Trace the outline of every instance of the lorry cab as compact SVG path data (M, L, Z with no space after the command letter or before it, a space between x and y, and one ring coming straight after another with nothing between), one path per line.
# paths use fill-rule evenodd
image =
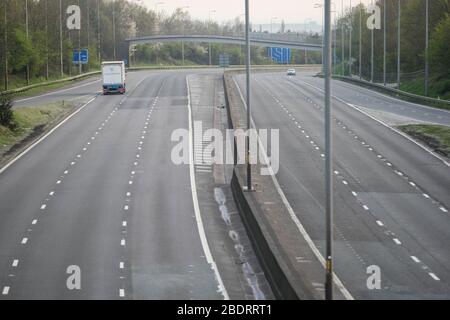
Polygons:
M103 93L105 95L111 93L117 93L124 94L126 91L126 76L125 65L124 61L111 61L107 62L102 62L102 71Z

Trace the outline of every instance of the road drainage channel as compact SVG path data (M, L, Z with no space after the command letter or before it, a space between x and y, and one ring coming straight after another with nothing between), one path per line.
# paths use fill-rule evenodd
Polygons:
M221 216L228 228L228 235L232 240L234 244L234 249L238 255L242 270L246 280L252 291L253 295L256 300L266 300L266 297L262 290L261 290L257 275L254 270L247 257L245 248L241 241L239 234L235 229L234 231L231 221L231 215L226 204L226 197L222 189L223 188L216 187L214 190L214 197L219 207L220 213L221 211Z

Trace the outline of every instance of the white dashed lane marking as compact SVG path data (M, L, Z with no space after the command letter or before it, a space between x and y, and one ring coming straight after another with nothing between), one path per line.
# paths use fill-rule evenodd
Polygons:
M437 281L440 281L440 278L435 275L436 274L429 272L431 273L428 273L430 277Z

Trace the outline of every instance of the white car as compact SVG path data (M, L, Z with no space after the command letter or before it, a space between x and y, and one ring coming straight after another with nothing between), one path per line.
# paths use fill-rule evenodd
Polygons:
M296 74L296 70L294 69L288 69L287 71L287 75L290 76L295 76Z

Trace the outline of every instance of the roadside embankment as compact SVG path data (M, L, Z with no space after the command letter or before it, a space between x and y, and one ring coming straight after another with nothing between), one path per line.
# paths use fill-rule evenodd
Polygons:
M22 107L13 109L13 118L12 125L8 126L0 125L0 168L6 163L28 147L32 143L51 129L66 117L74 110L75 106L67 102L62 101L46 105L33 107Z
M424 143L426 145L430 148L437 153L442 155L450 159L450 127L439 125L415 124L413 125L407 125L399 126L398 128L420 142Z

